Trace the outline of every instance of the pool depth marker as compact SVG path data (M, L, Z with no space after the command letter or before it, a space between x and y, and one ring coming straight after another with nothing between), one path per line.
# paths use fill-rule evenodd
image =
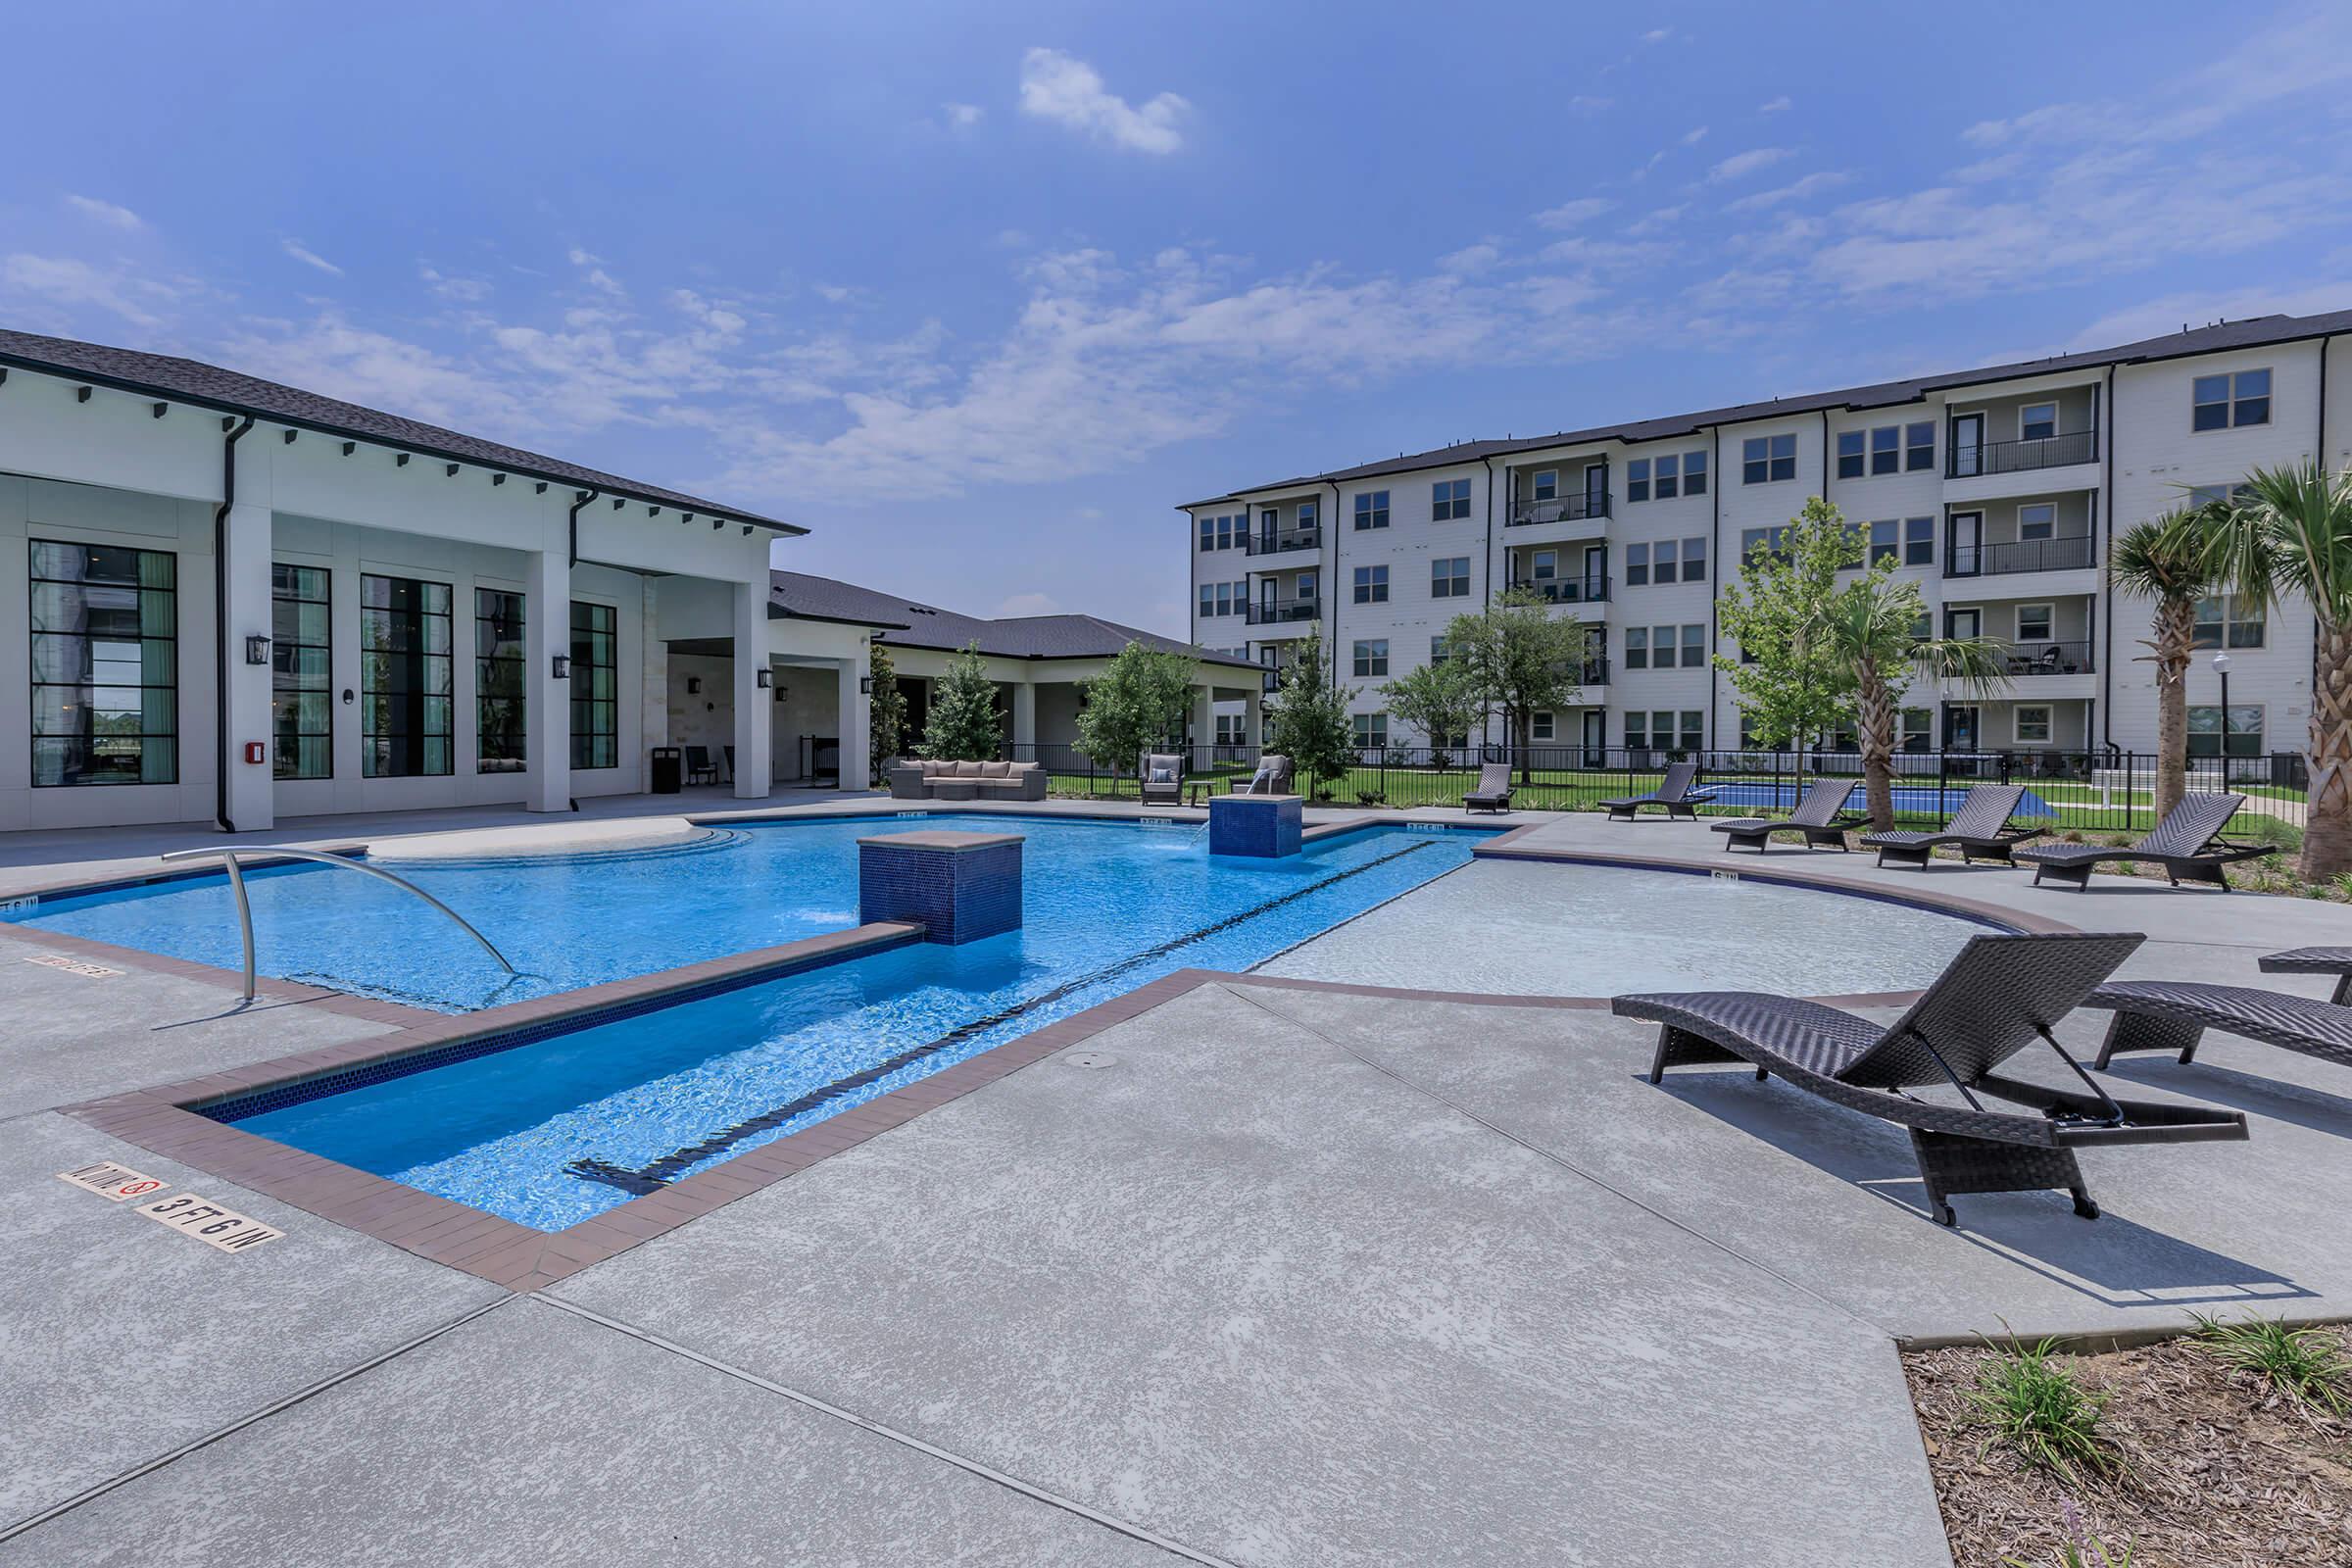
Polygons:
M633 1169L592 1157L572 1160L564 1168L567 1173L642 1196L655 1193L695 1167L750 1138L772 1129L981 1033L1169 954L1370 870L1433 847L1431 840L1409 845L1155 946L1041 994L966 1023L935 1039L900 1052L873 1065Z

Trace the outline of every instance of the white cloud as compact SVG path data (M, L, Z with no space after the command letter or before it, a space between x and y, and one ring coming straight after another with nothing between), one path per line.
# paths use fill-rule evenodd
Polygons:
M1436 265L1441 271L1465 275L1486 271L1494 267L1502 257L1498 247L1492 243L1480 243L1457 250L1440 258Z
M1740 179L1793 156L1790 149L1780 147L1760 147L1737 154L1720 161L1711 168L1707 177L1710 182L1719 183Z
M1852 176L1842 172L1824 171L1807 174L1788 184L1747 195L1726 204L1726 212L1758 211L1803 199L1848 182Z
M1541 226L1554 230L1574 228L1613 209L1616 204L1608 198L1587 197L1572 200L1535 215L1535 221Z
M0 258L0 295L34 299L52 307L92 307L146 328L162 324L159 313L178 298L177 288L131 274L122 268L102 268L77 258L41 256L20 253Z
M1573 95L1567 101L1566 106L1571 112L1587 118L1595 118L1613 106L1614 100L1608 97L1586 95Z
M2077 350L2132 342L2204 325L2218 319L2237 320L2272 314L2306 315L2341 310L2352 297L2352 273L2336 281L2312 286L2263 287L2218 293L2175 293L2112 312L2081 329L2065 347Z
M1064 124L1120 147L1154 154L1171 154L1183 146L1179 125L1191 107L1186 99L1167 91L1137 107L1107 90L1102 77L1093 67L1061 51L1042 47L1029 49L1023 57L1020 77L1020 103L1023 114Z
M1667 41L1673 37L1673 30L1669 27L1660 27L1645 31L1639 35L1639 41L1645 45L1655 45Z
M1699 125L1685 133L1680 139L1680 145L1687 147L1694 146L1708 135L1708 127L1704 125Z
M137 214L126 208L107 201L78 194L69 193L64 198L69 206L81 215L103 225L126 232L138 230L145 225Z
M1767 115L1788 111L1793 105L1789 97L1783 95L1759 105L1757 113Z
M490 296L492 288L488 281L479 277L446 274L428 264L419 263L418 278L438 297L457 303L467 304L479 303Z
M992 618L1015 618L1058 614L1063 612L1061 604L1050 594L1032 591L1012 595L999 602L991 612Z
M979 105L956 102L949 102L942 105L943 119L949 129L956 131L967 131L976 127L985 117L985 110Z
M343 269L311 250L295 239L285 238L281 240L281 248L286 255L305 265L334 276L344 276Z

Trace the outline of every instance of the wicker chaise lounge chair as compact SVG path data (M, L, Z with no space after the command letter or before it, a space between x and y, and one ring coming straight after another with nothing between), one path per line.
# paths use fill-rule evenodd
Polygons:
M1154 754L1144 757L1140 779L1143 805L1180 806L1182 802L1185 770L1183 758L1179 756Z
M1695 819L1695 806L1712 802L1716 798L1712 792L1694 792L1692 786L1698 772L1698 763L1687 760L1670 763L1657 791L1643 796L1600 801L1610 819L1632 821L1642 806L1662 807L1670 818Z
M1779 818L1743 818L1712 823L1712 831L1727 835L1725 851L1746 846L1762 853L1768 848L1771 835L1784 832L1803 834L1807 849L1826 845L1845 852L1845 827L1852 814L1844 809L1855 784L1852 779L1825 779L1814 781L1789 816Z
M2092 868L2103 861L2161 863L2174 887L2185 880L2228 889L2224 866L2272 853L2273 846L2229 842L2220 835L2245 799L2239 794L2221 792L2189 794L2145 837L2126 848L2106 848L2083 845L2039 845L2021 850L2014 858L2035 866L2035 886L2046 877L2081 889L2086 885Z
M2342 1066L2352 1066L2352 1005L2252 988L2185 981L2124 981L2101 986L2085 1000L2084 1006L2115 1011L2095 1064L2103 1070L2115 1055L2147 1052L2176 1053L2180 1063L2191 1063L2205 1029L2212 1028Z
M1509 808L1514 790L1510 779L1511 765L1507 762L1489 762L1482 764L1478 783L1475 789L1464 794L1463 800L1465 811L1480 809L1502 811Z
M2318 973L2332 974L2338 977L2330 999L2337 1005L2352 1004L2352 947L2311 947L2268 955L2259 959L2259 968L2265 973Z
M2027 791L2022 785L1981 785L1971 788L1946 827L1939 831L1897 830L1864 836L1862 845L1878 851L1878 865L1896 864L1926 867L1936 847L1949 845L1959 846L1964 863L1982 859L2012 863L2013 848L2042 834L2041 828L2013 829L2007 825Z
M2146 939L2136 933L1976 936L1898 1021L1886 1028L1821 1004L1749 991L1619 996L1612 1004L1617 1015L1659 1021L1662 1026L1649 1079L1657 1084L1668 1066L1742 1061L1820 1097L1907 1127L1933 1214L1946 1226L1957 1223L1949 1199L1960 1194L2060 1189L2072 1194L2077 1214L2096 1218L2075 1152L2082 1147L2245 1139L2244 1115L2204 1105L2120 1102L2105 1093L2057 1043L2050 1031ZM2047 1042L2088 1092L2079 1093L1998 1076L1994 1070L2038 1039ZM1927 1100L1905 1091L1941 1085L1955 1090L1965 1104ZM1984 1097L2028 1107L2028 1114L1985 1108Z

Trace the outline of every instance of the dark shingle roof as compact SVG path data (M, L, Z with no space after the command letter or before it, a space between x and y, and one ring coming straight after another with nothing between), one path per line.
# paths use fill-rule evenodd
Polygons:
M2276 315L2224 322L2104 349L1757 402L1527 438L1472 441L1336 470L1240 490L1185 504L1179 510L1226 503L1248 495L1421 470L1544 448L1614 440L1633 443L1692 433L1701 428L1833 409L1869 409L1915 402L1931 393L1993 381L2043 375L2086 368L2142 363L2352 332L2352 310L2305 317Z
M361 440L571 486L597 488L603 495L659 503L788 533L806 533L805 528L738 509L223 368L185 359L0 329L0 365L59 375L162 399Z
M778 618L808 618L883 628L888 645L934 650L957 650L976 643L981 652L995 656L1038 660L1110 658L1134 641L1156 651L1194 654L1207 662L1251 667L1249 661L1200 652L1178 640L1087 614L1056 614L991 619L974 617L838 580L791 571L772 570L769 615Z

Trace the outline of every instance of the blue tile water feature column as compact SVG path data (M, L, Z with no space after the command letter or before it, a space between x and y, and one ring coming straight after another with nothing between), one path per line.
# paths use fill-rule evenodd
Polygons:
M860 922L912 921L925 925L929 942L957 946L1019 928L1022 924L1023 842L1022 835L944 830L923 830L858 839Z
M1210 797L1210 854L1257 858L1280 858L1300 853L1302 829L1302 799L1298 796L1230 795Z

